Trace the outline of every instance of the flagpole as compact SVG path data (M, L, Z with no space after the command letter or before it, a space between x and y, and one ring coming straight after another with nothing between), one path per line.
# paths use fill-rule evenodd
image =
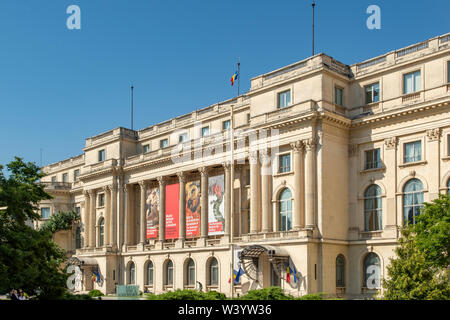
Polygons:
M240 94L240 79L241 75L240 72L240 56L238 59L238 97Z
M315 1L313 0L312 5L312 56L314 56L314 39L315 41L314 36L314 13L315 5Z
M132 83L131 88L131 130L133 130L133 95L134 95L133 91L134 87Z

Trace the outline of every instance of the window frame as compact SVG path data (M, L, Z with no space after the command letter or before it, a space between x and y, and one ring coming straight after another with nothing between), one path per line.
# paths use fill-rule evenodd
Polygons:
M371 290L380 290L382 287L381 282L382 276L383 278L382 271L381 259L380 257L377 253L373 252L368 252L365 256L363 260L363 266L362 271L363 269L363 283L362 287L365 288L370 289L367 287L367 283L368 277L372 274L368 275L367 272L367 268L370 266L374 265L378 267L379 271L378 286ZM370 256L375 256L378 260L378 262L374 264L367 264L370 262L366 262Z
M98 200L97 207L101 208L105 206L105 199L106 201L105 192L104 194L103 192L98 194Z
M169 139L167 138L163 138L165 139L161 139L160 142L160 149L165 149L169 147ZM165 146L163 146L164 141L165 142L168 144Z
M423 73L421 68L410 71L409 71L402 73L402 93L403 95L407 95L415 93L422 91L423 86L423 82L422 73ZM413 79L413 84L414 86L413 91L409 92L406 92L406 76L415 74L419 72L420 82L419 88L416 88L416 78Z
M132 260L129 264L128 271L129 275L128 280L128 284L132 285L136 284L136 266L134 262Z
M195 286L196 280L196 271L194 259L190 258L186 261L185 274L185 286ZM192 262L192 266L191 264ZM192 271L192 275L191 273Z
M62 176L62 182L64 183L68 183L69 181L69 176L67 172L65 173L63 173Z
M51 207L41 207L40 210L41 219L44 220L46 220L50 218L51 216ZM42 212L43 209L48 209L48 215L47 217L43 217Z
M78 181L78 177L80 174L80 169L75 169L73 173L73 178L74 182Z
M292 222L293 216L293 206L292 191L287 187L286 187L281 190L280 190L277 201L278 201L278 212L279 226L278 231L282 232L286 232L292 230L293 228ZM287 192L285 191L289 191L291 197L283 200L281 198L284 192ZM282 202L286 202L286 210L282 212ZM285 220L285 227L283 230L283 220ZM290 210L288 205L290 202ZM289 226L289 219L290 221L290 229ZM284 212L284 217L283 215Z
M225 131L230 130L231 128L231 120L229 119L227 120L222 121L222 130ZM225 127L226 124L228 124L228 128Z
M189 133L185 132L178 135L178 143L184 143L188 141L188 134ZM181 138L184 137L186 138Z
M344 107L345 100L344 97L344 88L340 86L335 84L334 87L334 104L340 106L340 107ZM338 103L337 98L337 93L339 89L341 92L341 103Z
M345 288L346 286L346 260L344 255L342 254L338 254L336 258L335 264L336 272L336 284L335 282L336 288ZM341 279L339 279L338 274L342 276L342 282ZM338 267L342 268L343 269L338 269ZM343 262L339 264L338 263L338 262Z
M205 137L210 136L210 127L209 125L207 126L202 127L200 131L200 135L201 137ZM204 130L208 131L207 132L205 135Z
M375 147L371 149L367 149L363 150L364 152L364 163L363 170L368 170L381 169L382 167L381 162L382 164L381 157L381 148L379 147ZM377 161L373 161L373 156L371 160L371 162L368 162L368 154L371 152L375 152L373 151L377 151L378 154ZM369 163L373 163L378 164L374 167L372 167L368 166Z
M406 218L406 209L412 208L413 210L413 215L412 216L413 220L413 224L415 224L415 217L420 215L422 213L420 212L422 207L425 202L425 188L424 184L420 179L416 178L412 178L405 182L403 186L402 193L402 214L403 226L409 225L409 219ZM419 191L406 192L405 190L409 183L412 183L413 181L417 181L422 185L422 189ZM420 203L406 204L406 200L407 196L413 196L414 198L414 195L421 195L421 198L422 202ZM418 210L418 214L416 216L416 210Z
M100 149L102 150L98 150L98 162L102 162L106 160L106 149ZM103 158L102 160L102 156L103 154Z
M379 185L375 184L371 184L364 190L363 199L364 221L364 232L378 232L383 230L383 203L382 199L383 197L383 193L382 189ZM370 222L368 218L368 213L372 217L374 212L375 220L374 225L378 225L378 227L371 230L370 226ZM375 187L378 192L375 196L368 196L367 194L370 188ZM367 204L369 200L374 203L370 209L367 209L366 202Z
M366 105L374 103L379 103L380 101L380 82L378 81L373 83L365 85L364 87L364 91L365 103ZM377 94L378 100L376 101L374 101L374 89L373 89L375 85L378 85L378 96ZM370 87L372 88L371 93L371 102L367 101L367 88L368 88Z
M142 151L143 149L143 154L145 154L149 152L150 150L150 144L145 144L144 146L143 144Z
M147 286L151 286L151 288L154 284L154 265L152 261L150 260L149 260L146 265L146 269L145 270L146 274L145 285ZM151 273L150 271L151 269Z
M209 275L208 280L208 285L210 286L217 287L219 284L219 263L217 259L218 258L213 257L211 259L210 257L208 268ZM214 279L214 276L216 276L216 279ZM212 264L215 263L215 265ZM215 273L214 271L215 269Z
M276 101L277 109L281 109L286 108L292 106L292 89L290 88L286 89L284 89L277 92L276 95ZM281 99L280 99L283 94L287 94L285 93L289 93L289 101L287 101L286 97L284 100L285 105L281 106Z
M99 222L99 247L103 247L105 244L105 219L102 217Z
M287 152L283 153L279 153L278 156L278 174L283 174L292 172L292 159L291 152ZM281 163L282 157L286 157L287 156L289 160L289 170L285 171L282 171L282 168L285 168L281 166Z
M174 284L174 266L172 260L168 259L165 264L164 266L165 270L164 285L167 286L173 286Z
M423 161L423 156L422 158L423 152L423 142L420 138L419 140L417 140L406 142L403 143L403 158L402 156L403 164L405 164L414 163ZM418 143L419 143L420 149L419 155L419 159L417 161L416 156L413 157L413 160L408 160L406 154L407 154L406 150L408 145L414 145ZM416 155L415 151L414 154L415 156Z

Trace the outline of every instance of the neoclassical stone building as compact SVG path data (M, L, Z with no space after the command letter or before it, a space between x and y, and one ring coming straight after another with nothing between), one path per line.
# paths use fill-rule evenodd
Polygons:
M422 203L449 191L450 162L450 33L363 62L348 66L325 54L320 54L252 79L250 91L235 98L135 131L120 127L87 139L81 155L44 167L46 189L55 199L40 203L43 219L60 210L78 210L81 216L81 223L68 232L58 235L57 241L81 262L83 273L83 290L97 288L106 293L114 293L116 284L138 284L142 291L159 293L180 288L199 288L237 294L253 288L280 286L293 295L320 292L356 297L376 293L399 237L398 228L406 223L413 223ZM244 273L235 285L230 280L232 271L240 266ZM97 271L102 281L94 282L90 277Z

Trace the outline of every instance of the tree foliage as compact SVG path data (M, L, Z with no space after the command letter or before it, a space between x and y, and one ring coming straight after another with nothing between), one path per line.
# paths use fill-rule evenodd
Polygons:
M74 211L70 211L66 212L59 212L53 215L42 225L41 230L50 232L53 234L59 231L64 230L69 230L72 228L73 224L79 222L80 218L79 214Z
M37 213L39 201L51 199L50 195L46 193L38 181L43 175L39 168L33 163L24 163L21 158L16 157L7 167L9 174L7 178L0 165L0 207L7 208L0 210L0 293L4 293L13 288L21 288L30 295L37 295L40 299L61 298L66 291L66 281L67 277L62 267L65 258L65 252L52 241L52 234L47 230L35 230L25 222L30 221L35 221L40 218Z
M172 291L156 295L154 294L147 294L147 299L152 300L225 300L226 296L222 293L214 291L207 292L203 292L195 290L182 290L178 289L178 290L172 292Z
M423 300L450 299L449 267L450 265L449 254L450 210L450 195L441 195L431 203L425 203L421 213L415 225L409 225L401 229L402 236L399 240L399 246L395 249L396 256L387 268L389 278L383 280L384 294L384 299L401 300L418 299Z

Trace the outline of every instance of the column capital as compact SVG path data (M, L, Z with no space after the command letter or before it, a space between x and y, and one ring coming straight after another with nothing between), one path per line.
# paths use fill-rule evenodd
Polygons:
M222 165L225 171L230 171L231 167L231 162L227 161L225 162L223 162Z
M113 185L109 185L108 184L107 189L112 192L113 191L117 191L118 189L117 184L111 184Z
M311 151L315 149L317 142L315 138L311 138L309 139L303 140L304 147L305 147L307 151Z
M251 164L256 164L258 161L258 151L254 150L255 151L250 151L249 154L249 159Z
M108 186L103 186L102 189L105 193L108 189Z
M144 188L148 187L147 186L147 185L146 181L142 180L143 181L139 181L138 183L141 189Z
M208 175L208 168L206 167L200 167L198 170L200 173L202 177L207 177Z
M132 187L131 186L130 184L124 184L123 187L123 192L126 193L130 191Z
M83 194L86 198L87 196L88 198L89 194L88 190L83 190Z
M165 186L166 182L166 177L162 176L158 177L157 176L157 180L158 182L160 187L161 187Z
M182 171L178 172L177 171L177 175L180 183L185 183L186 178L186 174Z
M439 141L440 135L440 128L433 128L435 129L430 129L425 133L427 133L428 141L430 142L435 141Z
M398 141L397 137L393 136L395 137L388 138L384 140L386 147L387 150L393 149L397 149L396 148Z
M303 151L303 150L305 146L303 141L299 140L300 141L297 141L290 143L290 145L294 152L298 152Z
M94 189L89 189L91 190L87 190L87 191L89 195L90 196L94 196L96 194L96 190Z

